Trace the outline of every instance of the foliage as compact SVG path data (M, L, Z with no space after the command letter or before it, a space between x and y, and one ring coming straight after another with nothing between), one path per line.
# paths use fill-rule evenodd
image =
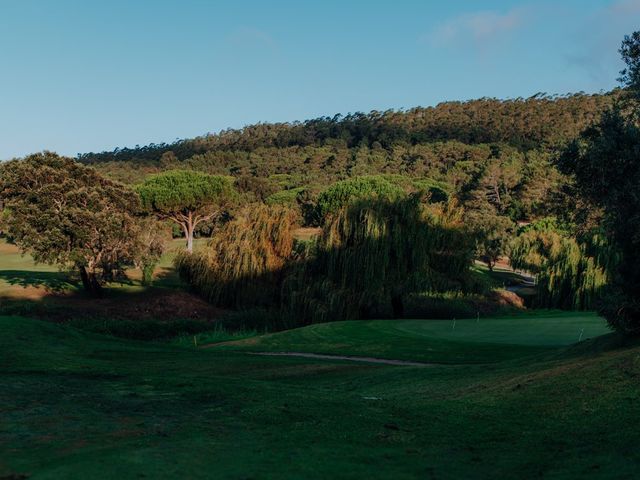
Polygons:
M465 216L466 224L474 237L476 244L476 254L486 262L491 271L499 259L509 253L509 247L512 240L515 228L514 222L508 217L495 214L492 210L480 211L477 210L468 212Z
M537 303L542 307L585 310L594 308L603 295L603 291L611 281L613 271L618 261L617 253L602 235L594 232L580 242L558 228L554 220L548 219L531 225L524 229L514 242L511 252L511 263L514 268L528 271L537 275L538 290Z
M473 250L470 238L462 228L460 211L453 206L441 204L422 206L419 195L393 201L377 198L356 202L344 207L327 221L322 237L314 242L294 242L292 232L297 219L289 208L274 206L251 206L215 234L205 252L179 255L176 263L180 276L216 305L243 309L258 307L279 310L283 324L295 324L384 315L403 316L403 298L411 292L439 291L462 287L468 274Z
M195 171L179 170L170 171L150 177L137 188L143 207L154 213L160 218L168 218L180 225L184 232L187 243L187 251L192 251L194 232L198 225L211 220L221 215L234 197L233 180L227 177L210 175Z
M561 144L575 137L615 100L616 93L601 95L574 94L561 97L553 97L540 93L526 99L501 100L486 98L464 102L445 102L433 107L418 107L407 110L372 111L368 114L357 113L312 119L304 122L249 125L241 130L225 130L219 133L180 141L173 144L148 145L144 147L116 149L112 152L90 153L79 156L79 160L86 163L131 162L141 165L149 165L172 159L182 162L195 156L218 151L227 161L234 156L225 154L233 151L252 152L264 148L286 149L290 147L327 146L334 147L387 149L394 145L412 145L452 140L469 144L502 143L524 150Z
M272 194L265 199L265 203L269 205L279 205L296 206L298 201L299 196L306 190L303 186L295 188L284 190L279 191Z
M390 200L396 200L404 196L403 190L398 186L381 176L367 176L363 177L358 177L338 182L330 186L319 195L317 202L318 211L320 218L326 218L329 214L334 213L356 201L371 198L376 198Z
M618 265L611 294L602 312L613 326L629 333L640 334L640 235L640 163L638 159L640 152L640 91L640 32L635 32L630 36L625 37L620 51L627 66L621 73L621 79L627 88L626 100L604 114L599 122L587 129L567 148L559 162L561 169L572 175L578 193L590 204L604 212L604 226L612 241L620 251L622 258Z
M620 73L619 81L624 85L633 96L640 99L640 31L636 31L629 35L625 35L620 48L619 52L626 66Z
M193 254L183 253L176 258L176 265L181 277L215 305L226 307L238 307L279 305L279 286L286 263L293 251L293 230L298 221L296 214L289 208L277 206L253 205L246 208L234 219L225 225L213 235L205 251Z
M404 299L409 293L445 290L461 284L470 267L472 247L462 227L460 214L457 209L445 206L432 206L427 210L421 205L419 196L412 196L401 200L392 201L378 198L359 201L343 208L328 220L318 244L315 258L289 278L285 288L289 314L297 318L305 318L312 322L385 316L403 317L404 312Z
M135 255L135 262L137 267L141 269L142 275L142 284L146 286L151 285L155 268L163 254L165 252L166 244L171 239L167 227L153 218L143 218L138 221L138 226L139 232L137 236L138 242L138 251Z
M95 295L100 295L100 284L112 278L124 265L133 263L137 247L137 228L135 216L139 203L135 193L121 185L102 177L93 169L50 152L45 152L2 164L0 179L0 197L10 213L5 221L7 230L16 244L25 252L29 252L36 261L79 269L86 290Z
M264 202L272 195L278 191L278 187L273 182L266 178L257 177L248 175L244 175L235 179L234 185L236 189L241 195L243 194L249 197L248 199L249 203L253 201L259 201Z
M412 185L415 190L427 194L431 203L446 202L450 200L452 192L451 185L443 181L439 181L429 178L421 178L413 181Z

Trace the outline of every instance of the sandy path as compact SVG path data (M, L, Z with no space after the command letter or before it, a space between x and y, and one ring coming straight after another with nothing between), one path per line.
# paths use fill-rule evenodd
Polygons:
M315 359L336 360L342 360L359 362L391 365L404 366L432 366L433 364L418 362L398 360L384 359L372 357L348 356L320 354L300 352L249 352L250 355L274 356L298 357Z

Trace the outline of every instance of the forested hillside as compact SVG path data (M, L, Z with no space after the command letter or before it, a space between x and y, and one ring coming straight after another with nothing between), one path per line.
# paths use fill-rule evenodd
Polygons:
M555 97L540 94L530 98L510 100L482 99L464 102L445 102L435 107L340 115L290 123L263 123L180 141L176 143L117 149L111 152L81 154L78 158L84 163L96 165L100 170L124 181L138 181L145 173L181 166L218 173L264 177L275 174L309 175L318 181L371 173L390 173L414 176L443 176L460 161L472 161L498 155L500 149L486 147L474 148L470 146L495 144L524 154L531 151L548 152L574 138L619 96L614 92L602 95L579 94Z
M492 99L442 103L435 107L340 115L292 123L258 124L167 144L119 149L109 152L83 154L77 158L113 179L132 184L139 183L150 174L173 169L186 169L236 177L236 187L252 201L293 205L308 211L315 204L317 196L328 185L340 180L369 175L381 175L409 191L428 190L434 199L450 198L465 207L468 224L487 233L495 257L504 249L499 245L518 221L527 222L566 210L568 198L563 193L567 183L552 164L557 152L600 116L620 95L619 90L607 94L595 95L580 94L552 97L540 94L527 99L502 100ZM313 214L306 217L307 224L316 224Z

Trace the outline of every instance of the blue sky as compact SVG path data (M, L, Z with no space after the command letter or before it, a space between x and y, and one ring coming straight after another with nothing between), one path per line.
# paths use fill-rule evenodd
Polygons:
M616 51L623 35L640 27L640 0L423 1L327 0L321 1L89 0L0 0L0 160L46 149L69 155L185 138L262 121L290 121L340 113L433 105L443 101L483 97L525 97L537 93L595 92L614 88L621 65Z

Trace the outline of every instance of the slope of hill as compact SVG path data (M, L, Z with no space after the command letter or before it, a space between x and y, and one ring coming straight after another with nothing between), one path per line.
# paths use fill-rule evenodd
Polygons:
M638 440L640 349L636 343L623 344L612 334L570 347L558 347L525 358L485 365L410 367L311 359L256 356L233 350L183 348L155 343L137 343L86 333L58 325L21 318L0 317L0 403L3 417L0 435L0 475L9 478L307 478L576 478L634 478L640 466ZM413 339L429 345L432 340L427 330ZM461 341L458 351L474 347ZM346 340L344 332L336 337L336 344Z
M387 148L396 144L417 144L453 140L469 144L492 143L504 143L522 150L550 146L574 137L597 117L603 109L611 104L618 92L607 94L576 94L551 98L542 93L527 99L501 100L488 98L463 102L445 102L433 107L417 107L406 111L394 110L322 117L302 122L284 123L262 123L248 126L238 130L231 129L173 143L119 149L109 152L80 154L78 158L85 163L116 161L158 162L165 156L183 161L195 155L217 150L234 150L251 151L261 148L275 148L318 146L336 143L350 148L363 146Z

